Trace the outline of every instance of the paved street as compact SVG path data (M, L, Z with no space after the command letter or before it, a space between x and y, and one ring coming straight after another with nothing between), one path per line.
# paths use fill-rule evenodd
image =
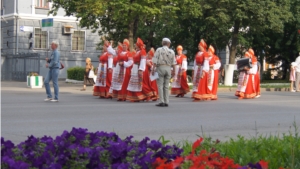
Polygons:
M195 141L198 135L202 135L203 133L216 139L226 140L230 137L235 137L239 134L248 137L256 136L256 133L265 135L282 133L295 130L291 127L296 121L298 127L300 127L300 93L282 92L263 92L261 98L249 100L237 100L233 91L219 92L219 100L206 102L193 102L189 94L183 98L170 97L170 107L158 107L154 106L156 102L144 102L140 103L118 102L115 100L105 100L92 96L92 88L88 86L87 91L79 91L82 85L78 84L69 84L60 81L60 97L58 103L44 102L45 97L45 89L31 89L26 87L26 82L1 82L1 136L16 143L23 141L30 135L41 137L45 135L54 137L61 134L65 129L69 131L74 127L87 128L91 132L100 131L115 132L123 138L130 135L139 140L147 136L151 139L157 139L163 134L167 140L180 141L184 140Z

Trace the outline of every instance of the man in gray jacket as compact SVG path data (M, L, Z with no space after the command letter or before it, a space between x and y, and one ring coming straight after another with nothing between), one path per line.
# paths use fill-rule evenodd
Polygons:
M162 47L158 48L155 53L153 59L152 58L153 66L152 75L154 75L156 71L157 72L159 77L157 81L159 96L160 103L156 104L156 106L163 107L168 107L169 101L169 85L171 77L175 75L175 67L176 63L175 54L173 50L169 49L171 43L170 39L166 38L163 38L162 43ZM173 69L171 72L171 67L173 67Z

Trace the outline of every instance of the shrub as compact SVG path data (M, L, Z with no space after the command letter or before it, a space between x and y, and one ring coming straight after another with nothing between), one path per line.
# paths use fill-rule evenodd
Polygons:
M178 157L174 160L173 161L169 161L166 159L157 158L155 162L153 164L153 168L160 169L173 169L177 168L188 169L268 169L268 162L261 160L257 163L249 163L245 166L239 166L241 165L235 163L233 159L226 157L221 156L221 153L217 152L215 148L212 147L209 151L203 148L201 144L203 140L203 138L201 138L192 144L191 148L191 152L185 156Z
M84 67L80 67L76 66L78 67L72 67L67 69L67 78L69 79L83 81L84 79L85 68Z
M193 70L192 69L188 69L187 71L187 75L191 77L192 77L192 72Z
M207 152L216 152L220 153L221 157L227 157L234 160L237 163L242 166L262 160L262 159L268 162L269 169L274 169L282 167L292 169L296 169L300 168L300 138L298 134L298 129L295 123L293 124L295 131L288 134L283 134L282 136L276 135L278 136L262 136L262 135L254 137L247 139L242 136L239 136L235 139L231 138L230 140L225 142L221 142L218 140L214 141L210 138L205 138L198 149L201 151L204 150ZM184 149L183 155L188 156L192 151L192 144L188 141L181 143L175 144L180 147Z
M160 158L172 160L181 154L183 150L175 146L163 145L160 141L151 140L147 137L140 141L133 141L131 136L124 139L119 138L115 133L98 132L92 133L87 131L87 129L77 128L73 128L71 132L64 131L61 136L57 136L55 139L45 136L41 138L36 138L32 135L25 141L16 146L10 141L6 141L1 137L1 168L6 169L17 169L21 168L25 169L30 168L53 168L57 169L62 168L80 168L103 169L110 168L114 169L132 168L149 169L156 158Z

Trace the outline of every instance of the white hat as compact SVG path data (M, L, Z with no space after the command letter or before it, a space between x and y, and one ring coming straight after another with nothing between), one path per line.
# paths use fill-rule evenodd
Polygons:
M171 43L170 39L168 38L163 38L162 40L163 42L167 42Z

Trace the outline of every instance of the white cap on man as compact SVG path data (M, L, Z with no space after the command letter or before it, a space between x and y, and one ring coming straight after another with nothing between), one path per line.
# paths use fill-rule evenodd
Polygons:
M168 38L163 38L162 41L165 42L171 43L170 39Z

